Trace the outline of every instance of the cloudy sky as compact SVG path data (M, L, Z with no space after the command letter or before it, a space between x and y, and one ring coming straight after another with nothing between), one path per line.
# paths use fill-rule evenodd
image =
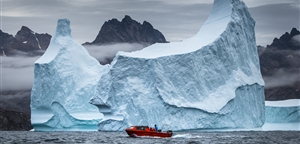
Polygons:
M213 0L1 0L1 30L8 33L15 35L22 25L27 26L37 33L48 33L53 35L58 18L68 18L71 22L72 34L74 39L81 43L93 41L98 33L103 23L108 20L114 18L121 20L126 14L139 22L148 21L157 29L163 33L168 41L179 41L190 37L196 34L209 15L212 6ZM264 46L271 43L274 37L278 37L286 32L290 32L293 27L299 28L299 0L244 0L256 22L256 28L257 44Z

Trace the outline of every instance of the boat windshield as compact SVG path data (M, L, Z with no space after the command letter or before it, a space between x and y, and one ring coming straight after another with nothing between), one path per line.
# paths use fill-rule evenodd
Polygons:
M149 127L146 126L137 126L136 129L139 130L144 130Z

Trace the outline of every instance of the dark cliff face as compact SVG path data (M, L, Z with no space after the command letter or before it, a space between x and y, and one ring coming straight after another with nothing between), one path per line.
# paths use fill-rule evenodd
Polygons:
M259 56L261 72L266 83L265 92L265 96L266 100L280 100L296 98L300 99L300 39L299 41L300 36L300 32L295 28L293 28L290 33L287 32L280 37L273 40L272 44L268 45L261 55Z
M25 26L22 26L21 30L19 30L15 36L15 37L0 30L0 34L1 40L0 44L1 48L1 53L0 55L4 55L4 54L8 56L19 55L26 55L28 56L41 55L44 53L38 51L43 51L47 49L47 48L50 43L51 35L47 34L42 34L34 33L32 30Z
M23 90L21 91L3 91L0 96L1 99L0 104L0 131L15 130L25 130L27 131L32 129L30 117L31 117L30 106L30 100L31 90Z
M32 30L25 26L22 26L21 30L17 32L16 36L15 36L18 41L25 43L28 45L32 46L33 49L37 50L39 49L46 50L48 46L50 43L51 35L47 34L42 34L34 33Z
M85 44L94 44L99 45L103 44L120 43L147 43L151 44L158 43L166 43L165 37L164 37L162 33L155 29L153 27L151 24L145 21L141 24L136 21L131 19L131 17L126 15L122 20L121 22L116 19L113 19L105 22L101 28L96 38L93 42Z
M13 50L16 50L23 44L16 39L16 38L9 34L4 32L1 29L0 31L0 47L1 53L0 51L0 56L5 54L6 55L11 55L13 54Z

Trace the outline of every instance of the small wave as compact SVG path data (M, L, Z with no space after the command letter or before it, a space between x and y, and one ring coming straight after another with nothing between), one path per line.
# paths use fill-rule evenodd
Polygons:
M184 134L177 134L171 137L174 138L190 138L188 139L195 138L200 138L202 137L198 135Z

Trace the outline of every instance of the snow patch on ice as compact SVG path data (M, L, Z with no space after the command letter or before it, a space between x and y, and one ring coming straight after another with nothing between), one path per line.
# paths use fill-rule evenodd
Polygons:
M289 100L274 101L265 101L265 105L267 106L280 107L287 107L296 106L300 106L300 99L287 99Z
M140 58L156 58L171 55L175 55L188 53L193 52L211 43L217 39L224 32L227 27L227 26L231 19L232 7L232 6L229 1L225 0L226 1L221 1L215 2L210 15L199 31L194 37L184 40L181 42L174 42L167 44L163 44L157 43L139 51L131 52L132 53L124 52L119 52L120 55L125 56Z
M300 122L298 121L299 122L287 123L266 123L262 126L262 130L265 131L271 131L286 130L290 131L291 130L299 131L300 129Z

